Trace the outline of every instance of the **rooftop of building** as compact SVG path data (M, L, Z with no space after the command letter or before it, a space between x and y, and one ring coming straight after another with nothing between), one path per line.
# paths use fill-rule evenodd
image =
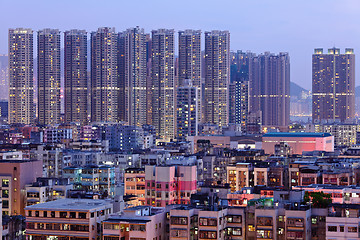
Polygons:
M173 208L175 210L188 210L195 209L195 207L190 205L179 205Z
M124 211L120 213L116 213L109 216L109 219L104 222L115 223L123 222L138 223L145 223L151 221L151 217L158 214L163 213L165 209L163 208L154 207L150 206L137 206L133 207L124 209Z
M331 206L335 208L350 209L360 209L360 205L358 204L344 204L336 203L332 203Z
M328 184L310 184L312 185L304 186L297 186L297 188L302 188L306 189L308 188L325 189L332 189L336 190L343 189L359 189L360 191L360 186L352 185L341 186Z
M145 172L145 168L127 168L125 171L125 173L136 173Z
M326 137L333 136L329 133L319 133L301 132L271 132L263 135L263 137L307 137L311 138L318 137Z
M13 163L20 163L35 162L39 160L35 159L28 159L12 160L6 160L2 159L1 161L0 159L0 164Z
M57 200L38 204L26 207L25 210L42 210L61 211L87 211L101 207L112 203L106 200L90 199L71 199L67 198L65 199L61 199Z
M85 166L73 166L65 167L64 170L73 169L108 169L115 168L114 166L102 165L87 165Z
M121 218L123 217L117 217L111 216L110 218L102 222L107 223L118 223L126 221L126 222L133 223L144 224L152 220L148 219L140 219L138 218L134 219L125 217ZM141 215L140 217L142 217Z

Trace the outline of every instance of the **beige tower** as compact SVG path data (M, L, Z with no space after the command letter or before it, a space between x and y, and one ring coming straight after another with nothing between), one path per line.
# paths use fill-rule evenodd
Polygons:
M174 89L175 85L174 76L174 30L162 29L152 31L152 82L153 86L152 121L154 126L155 126L157 137L164 140L169 140L174 138L175 111L174 104Z
M60 91L60 31L56 29L46 29L38 31L38 120L40 124L47 125L51 125L60 123L60 110L61 108Z
M230 33L227 31L214 31L210 32L205 32L205 104L205 122L216 124L220 126L226 126L229 121L229 95L230 67Z
M33 123L35 115L34 102L33 70L33 31L30 29L25 29L19 28L17 29L9 29L9 123L11 124L16 123L29 124Z
M119 121L119 94L120 90L118 72L118 34L116 33L114 28L100 28L95 32L91 32L91 121L104 121L115 122Z
M88 120L88 98L87 100L88 95L87 90L88 90L87 63L87 32L84 30L73 30L69 31L66 31L64 37L64 43L65 55L64 59L65 73L65 92L65 123L73 122L86 123Z
M192 86L197 88L199 96L201 96L201 30L186 30L184 31L179 31L179 70L178 77L179 81L178 86L183 86L183 82L186 80L191 80ZM201 97L198 97L198 116L200 122L202 119L201 112Z
M120 110L122 118L130 125L142 126L142 125L146 124L147 118L147 63L146 40L146 36L143 29L136 27L119 34L119 50L120 54L119 63L119 70L121 89L120 97L122 98L121 103Z

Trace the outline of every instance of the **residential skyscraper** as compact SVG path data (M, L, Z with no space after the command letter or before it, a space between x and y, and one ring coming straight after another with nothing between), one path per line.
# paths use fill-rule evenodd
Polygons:
M266 53L251 57L249 67L249 108L251 113L255 113L259 112L262 120L262 125L283 128L281 129L287 128L290 121L290 58L288 53L271 54L268 52L264 52Z
M200 94L201 94L201 30L187 30L183 31L179 31L179 64L178 62L179 68L179 72L178 76L179 86L182 86L184 80L190 79L193 87L197 87ZM201 97L198 97L198 104L198 115L200 121L201 119Z
M147 123L147 70L146 37L143 29L136 27L119 34L119 46L124 49L119 50L121 54L119 67L119 71L121 86L121 92L120 97L122 98L121 102L125 104L119 109L124 112L120 114L125 119L121 119L131 125L141 126Z
M230 33L227 31L214 31L210 32L205 32L205 122L216 124L220 126L226 126L229 121L229 93L230 71Z
M249 101L248 97L249 93L248 89L249 87L249 63L250 59L254 54L250 52L237 51L232 53L231 52L230 82L230 86L229 90L230 94L229 107L229 119L230 123L242 124L240 125L245 128L247 122L247 118L249 111Z
M91 33L91 120L96 122L101 121L117 122L119 119L119 95L120 89L118 71L118 34L116 33L114 28L103 27L94 32Z
M345 54L341 54L340 49L334 48L328 49L328 54L323 53L323 49L316 49L312 57L312 95L313 93L312 116L313 122L318 123L322 121L343 121L354 119L355 115L355 55L353 49L345 49Z
M9 124L18 123L29 124L33 123L35 115L34 102L33 70L33 31L30 29L16 28L18 29L9 29Z
M0 99L3 100L8 100L9 98L9 58L7 54L0 54Z
M153 86L152 119L153 125L155 126L157 137L166 140L173 139L175 135L174 122L175 117L174 98L174 88L175 84L174 77L174 29L160 29L152 31L152 82Z
M39 31L38 32L38 102L38 123L46 125L51 125L60 123L60 111L61 107L60 90L60 73L61 75L60 66L60 31L57 29L44 29Z
M65 122L75 122L86 123L88 120L88 103L87 99L88 91L87 62L87 32L84 30L71 30L65 32L64 39L64 45L65 52L64 63L65 69L64 73L65 79L65 87L64 91L65 99Z
M153 90L152 77L152 73L151 75L152 69L152 43L151 36L150 34L146 34L146 54L147 74L147 81L146 79L147 85L147 94L146 98L147 108L146 106L147 112L147 124L150 125L152 124L152 94Z
M198 103L199 103L198 99L200 98L199 89L198 87L192 85L190 78L189 80L183 80L181 86L177 88L177 92L176 96L177 100L176 103L177 107L176 109L177 117L176 121L177 127L176 126L177 131L176 134L177 139L182 141L186 141L186 136L196 136L198 133L199 113L198 109L199 109Z

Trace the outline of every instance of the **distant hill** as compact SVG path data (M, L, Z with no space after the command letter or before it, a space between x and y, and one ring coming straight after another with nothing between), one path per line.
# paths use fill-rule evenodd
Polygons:
M356 86L358 87L355 87L355 97L360 97L360 86Z
M308 91L297 84L293 82L290 82L290 96L294 97L296 96L300 98L301 96L302 91ZM360 89L359 90L360 92Z

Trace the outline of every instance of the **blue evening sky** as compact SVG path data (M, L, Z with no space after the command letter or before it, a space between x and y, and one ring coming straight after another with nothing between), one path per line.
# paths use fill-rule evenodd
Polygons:
M0 0L0 54L7 53L7 40L8 28L24 27L36 30L44 28L57 28L63 31L76 28L85 29L89 32L93 31L102 26L115 27L118 32L127 28L137 26L144 27L146 32L160 28L173 28L177 30L189 29L214 30L229 30L231 34L231 50L250 50L257 53L268 51L276 53L281 51L290 53L291 59L291 80L306 88L311 90L311 55L314 48L330 48L334 46L341 48L341 52L346 47L354 48L357 55L360 46L360 0L354 0L195 0L131 0L127 1L119 0ZM355 85L359 85L360 81L358 77Z

